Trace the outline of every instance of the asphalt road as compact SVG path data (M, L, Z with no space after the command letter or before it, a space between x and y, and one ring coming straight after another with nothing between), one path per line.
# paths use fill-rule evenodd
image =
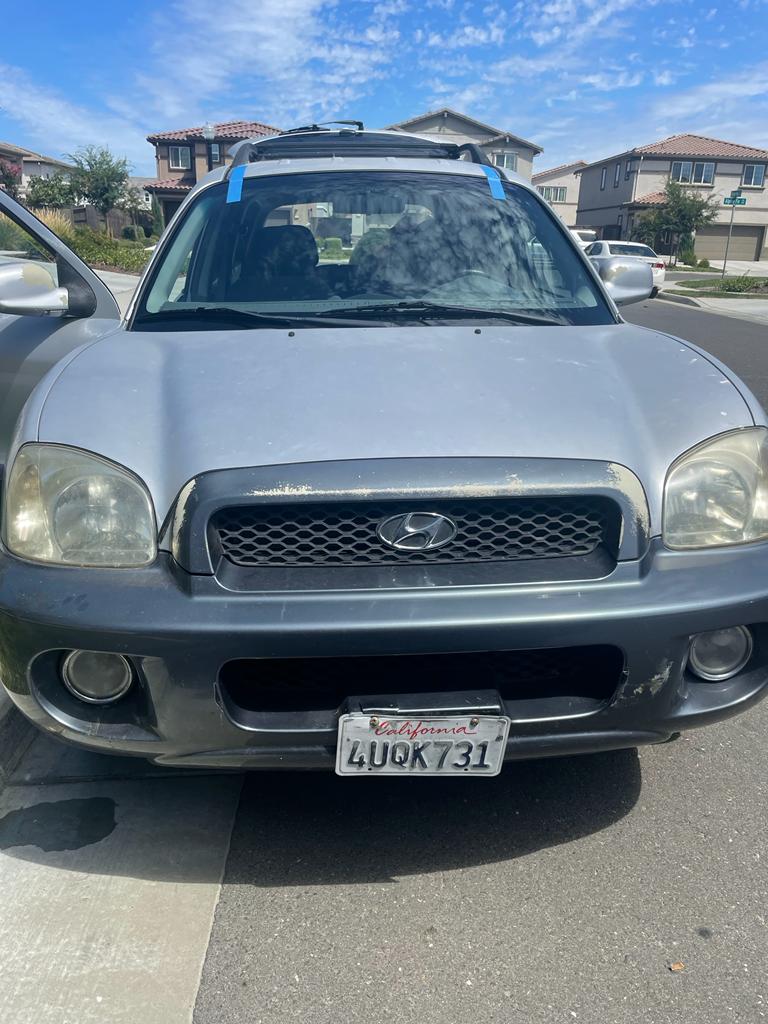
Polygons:
M180 776L130 761L85 755L38 736L3 793L0 811L0 952L0 1020L22 1024L290 1024L473 1024L756 1024L768 1014L768 785L764 741L768 726L768 701L742 717L657 748L509 765L497 780L353 780L321 775ZM627 308L626 318L695 341L730 364L768 404L768 336L759 325L656 300Z

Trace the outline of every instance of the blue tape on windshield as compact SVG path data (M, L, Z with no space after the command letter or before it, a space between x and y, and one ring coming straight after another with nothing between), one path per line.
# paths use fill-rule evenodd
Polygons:
M505 200L506 196L501 179L497 171L493 167L485 165L481 165L482 170L488 179L491 195L496 199Z
M247 165L241 164L233 169L229 177L229 181L226 202L231 203L240 202L242 191L243 180Z

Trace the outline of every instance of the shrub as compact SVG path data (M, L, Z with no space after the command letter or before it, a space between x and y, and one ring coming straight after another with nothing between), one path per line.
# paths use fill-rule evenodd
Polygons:
M703 269L707 269L711 266L709 260L705 258L698 262L698 268Z
M687 249L679 253L679 261L686 265L695 267L697 264L697 259L692 249Z
M44 208L35 210L35 215L52 231L60 238L70 244L75 237L75 229L69 218L59 210L55 209L46 209Z
M148 260L150 254L145 251L143 245L116 241L104 234L95 232L87 228L81 228L76 230L72 245L73 250L86 262L129 272L140 272Z
M11 252L29 252L31 241L28 235L4 214L0 213L0 251L4 250Z
M139 241L143 241L144 237L144 230L135 225L128 225L122 228L122 238L128 240L136 242Z
M723 278L718 286L718 290L726 292L741 293L757 290L761 284L757 278L750 278L747 274L729 278Z
M331 258L336 257L341 257L343 254L341 237L329 237L324 240L322 250L324 255Z

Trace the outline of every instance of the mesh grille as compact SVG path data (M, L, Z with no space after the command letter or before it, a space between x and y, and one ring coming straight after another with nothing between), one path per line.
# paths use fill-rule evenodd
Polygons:
M225 509L217 512L210 522L224 556L239 566L269 566L368 565L502 561L588 555L603 545L615 552L619 531L619 509L613 502L597 497L563 497L559 498L507 498L466 501L442 500L431 502L334 502L279 506L251 506ZM443 546L430 550L394 550L377 536L377 527L389 517L410 512L438 513L448 517L457 527L456 536Z

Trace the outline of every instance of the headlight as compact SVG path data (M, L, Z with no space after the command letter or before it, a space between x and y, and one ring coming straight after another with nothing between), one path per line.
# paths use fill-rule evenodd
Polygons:
M665 485L663 519L663 540L667 546L679 549L692 549L754 542L768 537L768 430L761 427L731 432L704 443L681 457L670 469Z
M10 551L24 559L68 565L118 567L140 566L150 563L156 557L156 533L154 513L150 497L141 482L126 470L101 458L67 447L42 444L27 444L20 449L10 474L5 497L5 541Z

